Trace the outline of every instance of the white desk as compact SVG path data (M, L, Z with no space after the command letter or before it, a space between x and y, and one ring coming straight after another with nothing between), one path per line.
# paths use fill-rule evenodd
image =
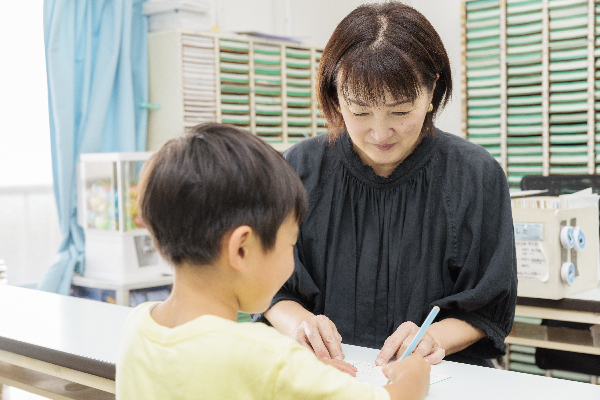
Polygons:
M10 286L0 285L0 378L0 382L56 400L74 399L99 400L114 399L115 386L114 379L115 365L118 355L120 332L131 309L126 307ZM436 373L451 376L451 379L432 385L428 399L467 399L516 400L549 399L600 400L600 386L474 366L444 361L433 368ZM345 345L344 350L349 359L372 362L377 354L377 350Z
M432 366L432 373L449 376L452 378L433 384L430 389L427 399L462 400L478 399L493 400L532 400L536 399L547 400L600 400L600 386L570 381L490 368L481 367L447 361L443 361L439 364ZM373 362L380 351L349 345L343 345L343 349L347 359L369 362Z
M114 377L121 329L131 309L121 306L0 284L0 382L53 399L114 399L115 386Z

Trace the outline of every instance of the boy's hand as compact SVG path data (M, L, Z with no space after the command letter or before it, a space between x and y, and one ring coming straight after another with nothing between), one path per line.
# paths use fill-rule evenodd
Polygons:
M325 364L330 365L336 368L341 371L349 374L354 377L356 377L357 369L353 366L341 360L334 359L320 358L319 360Z
M431 365L418 353L414 353L401 361L393 362L387 364L383 366L382 371L386 377L390 380L391 384L386 387L390 393L392 399L399 398L425 398L429 390L430 384L430 377ZM400 395L395 397L394 393ZM409 395L406 397L401 397L404 395Z
M293 335L294 339L304 346L312 350L319 359L328 358L340 360L344 360L344 355L341 346L342 338L335 325L330 319L323 315L318 315L303 321L296 329Z
M387 338L375 363L381 366L385 364L394 356L400 359L419 330L419 326L409 321L401 324L395 332ZM421 354L425 359L428 362L432 365L439 363L445 357L445 351L438 343L427 331L413 352Z

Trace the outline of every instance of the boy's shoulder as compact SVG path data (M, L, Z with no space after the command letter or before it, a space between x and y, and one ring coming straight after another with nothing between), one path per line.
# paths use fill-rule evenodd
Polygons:
M277 352L296 344L293 339L279 333L275 329L264 324L247 322L239 323L212 315L204 315L181 326L171 329L161 326L154 321L150 314L152 307L159 303L144 303L135 308L128 319L126 331L137 331L153 341L164 344L171 342L188 341L201 341L209 343L216 338L218 342L230 342L238 344L242 342L251 343L265 350L270 349Z
M213 398L235 398L243 391L249 399L285 398L298 399L334 398L389 399L384 389L371 387L319 361L312 352L292 339L261 323L244 322L240 323L210 315L205 315L178 327L170 329L156 324L150 315L151 304L141 306L132 312L130 320L131 324L126 328L117 370L117 390L121 398L127 398L127 394L134 393L141 398L159 398L176 397L174 392L197 393L210 393ZM181 379L184 370L186 376L201 376L205 379L192 379L174 389L170 383ZM140 363L141 359L153 361Z

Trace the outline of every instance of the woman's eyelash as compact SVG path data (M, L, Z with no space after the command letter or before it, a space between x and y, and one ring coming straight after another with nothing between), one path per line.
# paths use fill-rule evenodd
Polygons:
M409 114L409 112L394 112L391 114L399 116L403 116ZM370 115L367 113L353 113L352 112L353 116L358 117Z

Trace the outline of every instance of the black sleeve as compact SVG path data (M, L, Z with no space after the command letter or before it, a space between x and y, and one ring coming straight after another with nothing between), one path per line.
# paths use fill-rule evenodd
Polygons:
M459 187L445 186L445 200L447 204L449 219L449 234L453 239L453 255L448 262L447 269L453 283L452 294L433 303L441 308L440 319L451 317L463 320L486 332L486 337L462 351L462 354L485 358L494 358L506 352L504 340L511 330L515 312L517 288L516 259L511 204L506 178L500 165L486 153L483 162L460 181L452 182Z

